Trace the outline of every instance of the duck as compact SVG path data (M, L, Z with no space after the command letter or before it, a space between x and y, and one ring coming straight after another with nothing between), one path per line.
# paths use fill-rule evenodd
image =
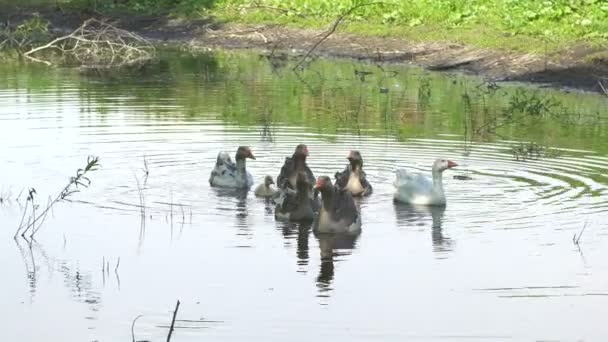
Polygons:
M236 163L232 161L228 153L224 152L219 152L215 166L211 173L209 180L210 185L215 187L230 188L249 188L253 183L253 177L246 169L246 160L247 158L255 160L256 159L249 147L245 146L241 146L237 149L235 157Z
M277 194L278 190L271 185L275 184L273 179L271 175L266 175L264 179L264 183L261 184L255 189L254 193L256 197L271 198L275 197Z
M281 193L282 198L277 202L275 209L275 217L277 220L296 221L313 221L314 218L313 201L309 196L310 188L307 178L304 173L298 173L296 180L296 190L287 190Z
M396 179L394 183L396 190L394 197L395 202L407 203L412 204L421 205L442 206L446 205L446 200L443 187L442 178L443 172L448 169L458 166L454 161L443 159L436 159L432 166L432 179L429 178L419 173L410 173L402 169L396 170Z
M365 172L363 170L363 160L359 151L355 150L352 150L347 157L349 163L342 172L336 172L335 177L336 181L335 183L338 188L347 190L354 196L368 196L372 194L373 189L370 183L367 181Z
M321 207L318 214L315 226L316 231L323 233L339 233L358 234L361 230L361 217L351 193L343 189L338 189L333 185L330 177L326 176L320 176L315 183L315 189L321 193L322 201Z
M299 173L305 174L308 184L312 187L315 182L315 177L313 173L306 163L306 159L309 153L307 146L304 144L299 144L291 157L286 157L284 164L281 169L277 179L276 185L281 189L289 188L294 190L296 187L296 180Z

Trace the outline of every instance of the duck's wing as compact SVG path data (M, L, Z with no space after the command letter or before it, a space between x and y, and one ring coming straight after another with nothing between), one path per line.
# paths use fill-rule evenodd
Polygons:
M348 164L342 172L336 172L334 176L336 181L335 182L335 186L336 186L341 189L345 187L346 187L351 172L350 167Z
M236 165L232 160L229 154L225 152L219 152L217 157L215 166L211 173L209 181L212 185L214 183L214 179L220 177L225 178L230 177L234 178L236 175L236 169L237 171Z
M346 190L341 189L337 189L334 198L335 217L334 218L335 220L344 222L349 225L356 221L359 215L356 205L351 194Z
M293 171L294 167L294 162L292 158L287 156L278 176L277 177L276 186L281 189L285 188L289 183L289 177Z
M283 212L290 212L296 209L298 203L297 196L297 192L288 188L280 189L278 197L274 200L277 206L276 208Z
M366 173L362 170L360 170L360 174L359 179L360 177L360 182L364 189L363 196L370 196L373 191L373 189L371 185L367 179L366 178Z
M225 173L225 172L229 172L234 173L237 169L236 165L232 160L229 154L225 152L220 152L217 157L216 164L215 168L220 170Z
M396 171L396 178L394 182L394 187L401 191L406 191L410 192L413 191L417 193L425 193L429 192L433 190L433 184L431 180L423 175L419 173L410 173L405 170L401 169Z

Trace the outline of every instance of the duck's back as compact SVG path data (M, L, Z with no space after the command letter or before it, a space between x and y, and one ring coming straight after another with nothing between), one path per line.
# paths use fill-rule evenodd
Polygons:
M409 173L404 170L398 170L396 176L395 184L396 190L393 198L398 201L413 204L429 205L430 204L441 204L446 201L435 191L432 180L420 173Z

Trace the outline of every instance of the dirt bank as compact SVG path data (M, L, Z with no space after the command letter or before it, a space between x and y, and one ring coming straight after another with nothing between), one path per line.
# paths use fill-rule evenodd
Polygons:
M357 36L335 32L315 49L314 55L389 63L412 64L439 71L458 71L479 75L493 81L518 81L544 84L553 87L565 87L598 92L602 92L599 81L608 87L608 51L581 46L551 56L511 53L474 48L446 42L414 43L400 39ZM195 48L256 49L277 54L303 55L324 36L324 31L296 29L273 25L243 25L217 22L213 20L185 21L156 16L152 17L113 16L105 17L97 13L66 13L58 11L44 11L37 14L50 21L54 35L65 33L75 28L84 20L92 16L111 21L120 27L136 32L145 37L160 43L188 44ZM16 23L31 16L31 12L5 14L6 19Z

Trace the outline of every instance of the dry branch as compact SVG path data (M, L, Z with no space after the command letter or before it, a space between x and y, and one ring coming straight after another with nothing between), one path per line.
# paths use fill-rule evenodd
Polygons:
M88 19L79 27L68 35L56 38L47 44L34 48L26 52L24 56L32 61L52 65L52 62L33 55L45 51L58 51L64 59L75 60L81 67L98 68L110 68L145 64L155 56L155 47L144 38L131 32L116 27L96 19Z
M314 51L317 47L334 33L341 22L348 16L356 10L363 7L367 6L376 5L392 5L384 2L371 2L369 3L364 3L356 5L352 7L336 18L330 28L312 47L300 60L291 70L295 70L303 64L306 60Z

